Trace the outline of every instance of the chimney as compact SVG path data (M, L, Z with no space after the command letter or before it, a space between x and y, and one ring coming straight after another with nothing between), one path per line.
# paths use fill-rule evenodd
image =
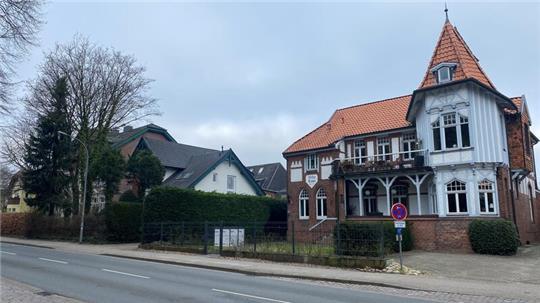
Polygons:
M128 125L124 126L123 131L124 132L130 131L134 129L132 128L134 127Z

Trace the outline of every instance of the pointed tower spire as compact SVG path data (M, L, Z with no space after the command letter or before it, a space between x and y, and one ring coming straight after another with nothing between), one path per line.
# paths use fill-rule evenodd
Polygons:
M444 11L446 16L446 22L450 22L449 21L448 13L447 2L445 2L445 7Z
M463 39L456 28L452 25L446 15L446 20L435 48L423 80L419 88L433 86L438 84L436 78L432 69L442 63L456 64L453 74L452 80L460 80L469 78L473 78L477 80L491 88L495 89L494 85L489 79L480 66L478 60ZM447 9L445 6L445 12L447 15Z

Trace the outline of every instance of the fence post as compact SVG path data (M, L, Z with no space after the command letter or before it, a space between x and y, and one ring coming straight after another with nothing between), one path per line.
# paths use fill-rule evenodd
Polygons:
M219 244L219 253L221 256L223 249L223 221L221 221L220 226ZM230 233L229 236L230 238Z
M256 247L257 243L256 234L256 224L254 221L253 226L253 252L256 253Z
M341 232L339 219L338 218L336 226L337 228L337 248L336 253L337 255L341 255Z
M384 258L385 253L384 240L384 222L381 222L380 227L380 241L379 256L382 258Z
M181 236L180 245L183 246L184 242L184 236L185 230L184 221L182 221L181 230Z
M296 252L295 245L295 230L294 221L291 221L291 227L292 237L291 235L292 241L292 254L295 255L295 250Z
M160 224L160 246L162 246L163 236L163 227L164 223L162 221Z
M204 253L205 255L208 254L208 224L206 220L204 223Z

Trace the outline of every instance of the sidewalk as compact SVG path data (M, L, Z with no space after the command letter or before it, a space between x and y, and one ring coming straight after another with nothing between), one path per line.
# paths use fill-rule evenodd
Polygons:
M172 252L152 251L138 249L136 244L101 245L85 244L81 245L73 243L36 240L30 240L2 237L1 241L22 244L39 245L65 251L90 254L102 254L191 266L238 272L255 275L274 276L358 284L375 285L418 290L504 298L520 299L529 301L540 302L540 281L530 280L515 280L509 281L505 279L506 273L502 270L493 269L497 274L486 279L477 279L482 274L475 274L453 277L445 276L441 274L413 276L394 274L364 272L352 269L345 269L299 264L275 263L258 260L246 259L223 258L218 256L206 256ZM475 255L457 255L456 260L464 260ZM534 268L538 273L538 267Z
M0 302L5 303L75 303L82 303L82 302L69 298L45 292L40 289L21 283L0 277Z

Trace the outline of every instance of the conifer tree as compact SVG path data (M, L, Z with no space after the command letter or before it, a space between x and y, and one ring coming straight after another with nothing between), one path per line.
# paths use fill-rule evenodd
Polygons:
M67 136L58 135L59 130L70 135L71 131L67 118L67 109L66 98L68 94L66 78L58 78L54 86L50 91L51 105L43 115L39 116L37 126L25 147L25 153L24 160L26 168L23 174L23 188L29 195L27 200L28 204L51 216L58 210L64 210L69 204L69 190L70 178L69 173L71 165L71 139Z

